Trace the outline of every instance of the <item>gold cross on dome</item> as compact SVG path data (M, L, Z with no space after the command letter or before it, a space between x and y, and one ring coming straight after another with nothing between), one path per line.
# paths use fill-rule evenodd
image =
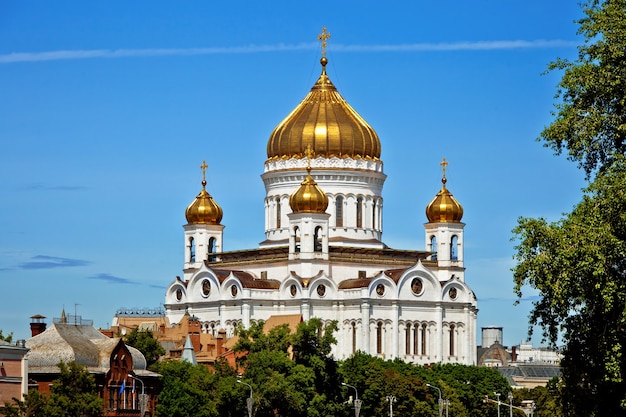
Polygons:
M206 179L206 170L208 167L205 160L203 160L202 165L200 167L202 171L203 175L203 181L207 180Z
M446 171L448 164L447 159L446 161L445 156L442 160L442 163L441 161L440 166L442 166L443 173L443 177L445 180L446 176Z
M318 35L318 40L322 41L321 42L322 52L322 57L326 57L326 52L327 40L331 38L331 34L327 32L327 28L323 27L322 29L322 33Z

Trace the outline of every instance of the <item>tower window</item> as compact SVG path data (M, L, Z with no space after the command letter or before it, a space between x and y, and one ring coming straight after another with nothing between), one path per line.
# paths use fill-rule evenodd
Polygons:
M408 323L406 328L405 335L406 340L405 341L405 351L406 355L408 355L412 352L410 352L411 348L411 325L412 324Z
M294 229L294 237L295 245L294 252L299 253L300 251L300 231L299 227L296 226Z
M421 352L422 356L427 354L427 348L426 350L427 342L427 337L426 339L427 333L427 325L423 323L421 331Z
M343 227L343 203L344 201L342 196L337 196L336 199L336 227Z
M437 240L435 236L432 236L430 240L431 252L433 252L433 254L431 256L431 260L437 260Z
M208 250L207 257L208 255L208 260L212 262L216 260L216 258L214 255L215 251L216 239L213 237L211 237L208 242Z
M281 226L281 204L280 197L276 197L275 201L276 207L276 228L280 228Z
M364 198L360 197L357 199L356 212L356 227L360 228L362 227L363 207L363 199Z
M377 229L376 222L376 201L375 198L372 202L372 227L373 229Z
M383 349L383 326L382 322L378 322L377 327L377 339L376 337L377 345L377 354L381 354Z
M189 240L189 248L190 262L195 262L196 258L195 249L195 242L193 237L190 237Z
M356 339L357 335L356 328L356 323L354 322L351 323L352 339L352 353L355 353L356 351Z
M321 240L322 228L318 226L315 230L314 237L314 251L317 252L321 252L322 250L322 238Z
M458 235L457 237L456 235L452 237L451 242L451 260L458 260Z

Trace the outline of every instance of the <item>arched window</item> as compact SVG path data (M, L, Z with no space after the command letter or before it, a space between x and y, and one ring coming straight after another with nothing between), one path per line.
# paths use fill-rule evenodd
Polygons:
M195 242L193 237L190 237L189 240L189 248L190 262L195 262L196 257L195 254Z
M422 356L427 354L427 348L426 350L427 342L427 337L426 339L427 333L427 325L423 323L421 331L421 352Z
M383 346L383 324L382 322L378 322L377 327L377 354L382 354Z
M420 331L419 324L415 324L413 332L414 339L413 344L413 354L418 355L420 351L419 349ZM423 344L423 339L422 342Z
M343 204L344 200L342 196L337 196L335 201L336 207L336 227L343 227Z
M211 237L208 242L208 260L210 261L214 261L216 260L215 253L215 249L216 241L215 237Z
M276 228L280 228L281 226L281 204L280 197L276 197L275 201L276 207Z
M451 260L458 260L458 236L454 235L451 240L451 249L450 247L451 253Z
M351 323L352 339L352 353L354 354L356 351L356 347L357 339L356 341L357 336L356 327L356 323L354 322Z
M372 201L372 227L373 229L377 229L376 220L376 207L377 207L375 198Z
M433 252L433 254L431 256L431 260L437 260L437 240L435 236L432 236L430 240L431 252Z
M363 227L362 221L363 215L363 200L362 196L357 198L356 207L356 227L360 228Z
M405 352L408 356L411 352L411 323L407 323L406 327L405 336L406 340L405 341Z
M316 227L314 235L314 251L317 252L321 252L322 250L322 238L321 240L322 228L320 227Z
M295 252L298 253L299 253L301 249L300 244L300 230L298 226L294 227L294 234L295 248Z
M449 343L450 347L449 350L449 354L450 356L454 356L455 354L454 343L455 345L455 328L454 324L451 324L450 326Z

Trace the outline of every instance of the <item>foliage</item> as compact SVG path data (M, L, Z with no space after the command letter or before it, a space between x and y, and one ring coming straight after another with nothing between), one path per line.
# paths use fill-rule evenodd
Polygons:
M585 16L578 22L580 26L578 33L584 37L584 44L578 47L578 58L574 61L558 59L549 65L549 71L563 71L563 76L558 86L556 97L563 101L556 105L555 120L541 134L540 140L545 141L545 146L551 147L558 155L566 148L570 160L576 161L589 177L596 170L603 170L611 165L616 158L626 153L626 0L590 0L583 5Z
M49 396L32 389L22 401L14 399L15 405L6 404L5 413L6 417L98 417L103 415L103 400L99 397L94 377L90 374L86 368L73 362L66 363L60 362L58 366L60 370L59 377L51 385L51 392Z
M13 334L12 332L5 336L3 333L2 329L0 329L0 340L5 341L9 343L11 343L13 339Z
M149 368L158 362L159 358L167 352L165 350L161 345L150 330L139 330L135 328L124 337L124 343L137 349L144 355Z
M211 394L215 389L216 374L210 372L207 367L200 365L193 365L186 361L167 361L159 363L158 371L162 376L162 389L158 399L156 416L181 417L214 417L219 415L217 409L216 403Z

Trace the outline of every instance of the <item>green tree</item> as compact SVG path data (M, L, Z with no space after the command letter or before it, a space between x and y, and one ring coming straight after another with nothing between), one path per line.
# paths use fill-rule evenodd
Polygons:
M5 336L3 333L2 329L0 329L0 340L7 341L5 342L11 343L13 339L13 334L12 332Z
M0 409L0 413L6 417L46 417L45 409L48 398L47 396L35 390L31 390L28 394L25 395L23 401L13 397L13 403L5 403L5 409Z
M167 352L165 350L161 345L150 330L139 330L135 328L124 337L124 343L137 349L145 356L147 364L149 368L158 362L159 358Z
M583 36L584 42L578 49L578 56L577 60L558 59L549 65L549 71L563 71L563 76L558 86L556 97L561 99L554 112L555 120L543 130L540 138L559 155L565 149L569 159L577 162L589 178L594 171L603 170L611 165L616 158L626 153L626 2L622 0L589 0L583 6L585 17L579 20L579 34Z
M158 364L158 371L162 376L162 389L159 395L156 416L171 417L218 417L217 405L214 399L215 391L216 375L203 365L193 365L186 361L166 361Z
M583 4L584 17L579 20L579 32L584 40L574 61L559 59L549 65L549 70L564 71L556 97L561 99L554 113L555 119L542 133L540 139L558 154L566 149L569 160L576 161L591 181L580 202L559 221L550 223L545 219L520 218L513 232L517 241L514 272L515 290L519 300L526 285L539 291L539 298L534 302L529 319L529 334L535 324L541 327L543 337L554 346L561 340L563 344L563 385L558 389L563 415L597 416L604 415L624 415L626 411L626 395L624 347L626 336L626 166L624 159L626 147L626 0L590 0Z
M51 384L51 393L44 407L44 415L48 417L73 417L77 416L86 417L92 417L103 416L104 401L99 397L94 377L90 374L86 368L74 362L65 363L62 362L58 364L60 371L59 377Z

